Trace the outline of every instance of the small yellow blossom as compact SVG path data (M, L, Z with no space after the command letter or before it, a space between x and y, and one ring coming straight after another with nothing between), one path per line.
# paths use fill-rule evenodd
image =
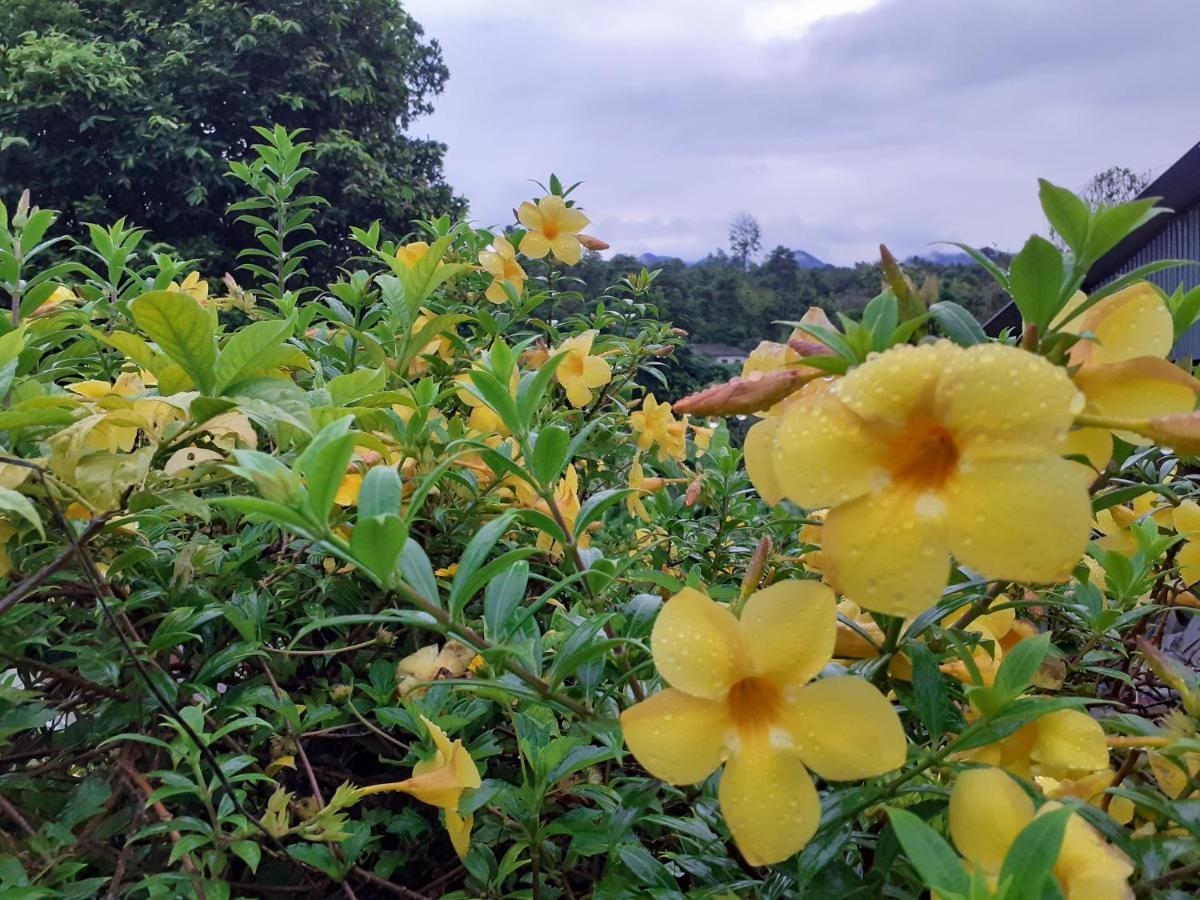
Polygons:
M1085 396L1087 413L1109 417L1142 419L1190 412L1195 408L1200 382L1166 359L1175 339L1171 313L1160 293L1144 280L1110 295L1067 324L1064 331L1092 337L1079 340L1070 350L1069 364L1078 369L1072 379ZM1084 427L1072 431L1067 438L1067 454L1085 456L1094 468L1102 469L1112 456L1112 432L1104 428ZM1060 319L1085 301L1085 295L1076 292L1060 315ZM1146 438L1124 431L1115 434L1136 445L1150 443Z
M951 794L949 809L950 832L958 852L983 874L994 888L1009 849L1017 836L1035 817L1032 801L1011 778L996 768L981 768L960 773ZM1134 869L1128 858L1116 847L1107 843L1097 831L1077 814L1072 814L1068 821L1053 873L1067 900L1119 900L1133 897L1127 882ZM1042 814L1061 807L1057 802L1047 802L1037 813Z
M415 376L423 374L429 370L430 362L426 357L435 356L445 361L453 360L455 353L454 342L445 334L438 334L428 341L413 357L409 364L408 371L409 376ZM419 313L415 318L410 329L410 335L416 337L432 320L435 314L426 309L421 309Z
M515 250L509 241L502 236L495 238L491 251L482 251L479 255L480 266L494 278L485 291L485 298L493 303L500 304L508 302L509 297L503 286L504 281L510 283L518 296L522 296L527 275L516 259Z
M171 282L168 289L172 291L186 294L190 296L202 305L207 305L209 293L208 283L200 278L199 273L193 272L187 275L181 283Z
M1099 723L1084 712L1073 709L1062 709L1044 715L997 742L964 752L957 757L963 760L997 767L1030 781L1038 777L1048 777L1057 780L1072 779L1109 768L1109 752L1104 733Z
M568 535L572 532L581 509L581 504L578 492L579 483L577 470L573 464L568 466L554 493L555 505L565 525ZM562 557L563 547L549 535L543 532L538 534L537 547L550 555L551 559L556 561ZM550 516L551 512L548 504L540 498L536 498L531 505ZM578 547L589 547L590 539L586 531L578 537Z
M462 860L467 856L474 816L459 816L458 809L463 790L480 788L481 779L474 760L459 739L451 743L443 730L425 717L420 716L436 745L436 754L429 759L420 761L414 767L412 777L404 781L373 785L357 789L360 796L389 792L407 793L420 801L444 810L446 828L456 852Z
M673 415L670 403L658 403L653 393L649 393L643 399L641 409L631 413L629 419L631 427L637 435L637 445L640 450L647 450L656 445L659 460L682 459L685 454L685 442L686 424L676 419Z
M874 777L899 767L906 757L905 735L895 710L875 687L857 676L828 677L809 684L833 656L836 629L835 598L829 588L814 581L783 581L756 592L748 600L739 621L728 608L687 587L666 602L653 627L651 641L654 664L669 687L626 710L620 718L625 741L638 762L654 776L673 784L699 783L724 764L719 790L720 808L740 850L753 866L784 861L804 846L819 826L821 805L808 769L831 781Z
M580 408L588 405L593 399L593 390L609 383L612 378L611 368L606 360L590 353L597 331L588 330L563 342L556 352L567 354L555 371L555 378L564 389L568 400L573 407Z
M561 196L549 195L539 200L536 205L528 201L523 202L517 210L518 221L528 230L519 244L520 252L531 258L540 259L552 252L557 259L569 265L577 264L581 257L582 247L578 235L589 223L589 219L578 209L567 207Z
M628 513L644 522L650 522L650 516L643 502L642 494L655 492L661 489L665 483L664 479L655 477L647 478L639 458L636 454L631 465L628 486L636 492L629 495L626 499Z
M980 345L965 349L943 340L929 345L897 347L877 355L823 389L816 381L788 400L785 411L756 423L745 441L746 465L751 481L767 501L784 497L807 509L830 507L823 529L825 576L837 590L872 611L907 617L920 612L937 601L947 581L951 555L984 577L1035 582L1066 581L1080 559L1090 531L1091 510L1085 483L1077 466L1061 458L1064 435L1083 402L1064 370L1033 354L1008 346Z
M427 255L430 249L429 243L424 241L415 241L396 247L395 258L407 268L413 268Z

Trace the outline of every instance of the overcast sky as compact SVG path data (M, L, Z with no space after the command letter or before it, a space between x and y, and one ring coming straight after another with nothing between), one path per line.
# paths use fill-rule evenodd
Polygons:
M479 224L507 224L516 203L537 190L527 181L550 173L587 182L576 195L595 224L588 230L623 252L652 252L698 258L726 242L728 221L738 212L752 212L762 223L764 249L783 243L839 265L874 257L880 240L906 256L942 239L1013 248L1041 226L1035 188L1039 175L1078 190L1096 172L1116 163L1157 174L1200 139L1199 3L1189 0L406 0L405 5L441 45L452 76L435 112L414 128L449 144L446 173Z

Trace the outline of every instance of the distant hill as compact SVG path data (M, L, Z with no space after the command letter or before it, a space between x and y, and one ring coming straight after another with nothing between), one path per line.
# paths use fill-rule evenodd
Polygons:
M644 266L648 268L660 267L672 261L681 261L689 268L712 262L714 258L712 254L700 260L686 261L674 256L667 256L646 252L637 256L637 260ZM793 250L793 255L800 269L818 269L825 268L830 265L804 250Z
M829 264L819 259L806 251L797 249L792 251L794 257L798 265L802 269L813 269L826 268Z
M973 261L966 253L957 250L949 251L931 250L909 256L904 262L909 264L920 261L942 266L973 265Z

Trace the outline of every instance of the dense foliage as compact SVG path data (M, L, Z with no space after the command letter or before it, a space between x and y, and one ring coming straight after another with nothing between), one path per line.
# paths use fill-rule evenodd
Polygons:
M233 211L252 231L243 284L218 283L119 225L93 228L83 244L60 238L55 215L22 199L0 209L0 287L14 311L0 333L0 496L4 589L0 602L0 888L5 897L787 897L1087 898L1192 896L1200 886L1200 687L1178 631L1200 605L1188 587L1200 579L1199 380L1164 359L1175 335L1196 318L1200 292L1164 297L1137 272L1087 297L1075 291L1092 261L1155 210L1145 201L1092 212L1074 195L1043 182L1042 204L1069 251L1034 236L1005 270L977 256L1026 319L1020 336L991 342L963 307L923 292L886 256L875 294L858 318L790 307L788 342L760 342L741 375L670 407L645 390L682 340L650 301L664 277L640 270L597 292L576 289L589 219L555 177L503 235L436 217L401 245L362 222L343 278L323 289L304 276L308 224L323 215L307 145L285 129L264 130L251 158L232 167L244 194ZM742 455L714 417L757 414Z
M405 134L416 118L430 111L448 76L439 48L395 0L353 0L332 4L295 0L206 0L180 3L167 0L8 0L0 6L0 196L14 197L26 188L60 214L59 227L78 235L84 223L108 224L122 217L219 274L231 270L248 234L228 226L223 214L239 188L227 175L229 162L246 156L251 137L245 123L269 121L306 129L321 171L313 187L330 205L322 217L322 236L336 246L314 254L314 271L333 278L333 267L347 256L349 225L378 219L399 235L417 219L454 211L456 202L442 176L443 145Z

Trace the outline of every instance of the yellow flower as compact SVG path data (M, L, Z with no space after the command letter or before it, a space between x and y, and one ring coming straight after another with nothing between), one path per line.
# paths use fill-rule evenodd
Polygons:
M446 334L438 334L426 343L414 356L408 367L408 375L413 376L423 374L429 370L430 362L424 357L435 356L447 361L454 359L455 350L453 342ZM421 309L411 325L410 333L414 338L433 320L434 314L426 309Z
M630 469L628 486L635 491L626 498L626 504L629 514L645 522L650 522L650 516L645 506L641 494L646 493L652 493L661 489L665 483L662 478L652 477L646 478L639 458L636 454Z
M566 357L559 364L555 372L555 378L564 389L568 400L573 407L582 408L593 400L593 390L609 383L612 378L611 368L606 360L599 356L591 355L592 346L597 333L595 330L588 330L563 342L556 353L566 353Z
M356 506L363 482L364 475L357 471L345 473L335 495L334 503L342 508Z
M168 289L169 290L186 294L192 297L202 305L207 305L209 292L207 282L200 279L199 273L193 272L187 275L181 283L171 282Z
M578 263L581 256L581 244L577 235L589 224L589 219L578 209L567 207L562 197L552 195L541 198L536 205L527 201L523 202L517 210L518 221L528 230L519 244L520 252L531 258L540 259L552 252L556 258L569 265Z
M426 256L430 249L430 245L424 241L414 241L397 247L395 255L397 260L407 268L413 268Z
M877 776L901 766L906 754L905 736L895 710L875 687L857 676L830 677L809 683L832 658L836 628L833 593L816 581L784 581L752 594L739 621L728 609L689 587L668 601L654 624L651 638L653 659L668 688L623 712L620 720L626 743L640 764L652 775L675 785L701 782L724 763L719 789L719 805L738 847L753 866L783 861L803 847L819 826L820 802L808 768L827 780L849 780Z
M1104 733L1099 723L1086 713L1073 709L1063 709L1046 714L999 741L956 755L959 759L998 767L1031 781L1038 777L1048 777L1057 780L1072 779L1109 768L1109 752Z
M1191 779L1200 773L1200 753L1188 752L1182 754L1182 763L1156 751L1149 751L1147 755L1155 782L1168 799L1191 799L1183 796L1185 790ZM1196 793L1192 793L1191 798L1195 798Z
M470 428L481 434L498 434L502 436L510 436L510 431L499 416L478 396L471 389L473 384L470 373L464 373L455 377L454 381L460 386L456 396L471 409L468 421ZM514 366L509 383L509 392L515 401L520 381L520 371Z
M1081 556L1090 532L1091 511L1086 488L1077 466L1061 458L1063 438L1083 400L1063 371L1042 358L1009 346L981 345L965 349L941 340L929 345L898 347L878 355L827 386L793 396L783 412L753 426L745 444L748 475L765 500L784 497L807 509L830 507L823 530L825 576L837 590L872 611L907 617L921 612L939 598L948 578L950 555L985 577L1034 582L1066 581Z
M503 286L503 282L510 282L519 297L524 293L524 285L527 275L516 259L514 248L508 240L502 236L495 238L491 251L484 251L479 254L479 261L484 270L494 277L485 292L485 298L493 303L500 304L508 302L509 297Z
M454 848L461 859L465 859L469 847L470 833L473 826L473 816L459 816L458 809L463 790L480 788L481 779L473 759L460 740L451 743L445 733L426 717L420 716L437 748L434 757L418 762L414 767L412 777L404 781L373 785L357 789L360 796L389 792L407 793L420 801L444 810L446 828Z
M1029 622L1017 619L1014 609L1009 608L978 617L965 628L980 635L983 640L972 650L972 659L984 686L992 686L1004 653L1008 652L1023 639L1036 635L1036 628ZM975 680L967 664L962 659L953 659L941 664L940 670L966 684L974 684Z
M565 524L568 535L573 530L581 508L581 503L578 494L578 474L574 464L568 466L566 471L556 488L554 496L556 507ZM549 535L543 532L538 535L537 547L546 552L556 561L562 556L563 547ZM537 498L532 505L547 514L551 514L549 506L541 498ZM590 539L586 531L578 538L578 547L589 547Z
M46 315L56 310L65 303L75 300L76 296L73 291L59 284L52 292L30 315L30 317L36 317Z
M1185 500L1173 511L1173 522L1176 532L1186 539L1177 549L1176 561L1181 579L1189 585L1200 581L1200 504L1193 500Z
M1174 329L1171 314L1159 292L1148 282L1138 282L1101 300L1063 329L1071 334L1090 334L1094 339L1081 339L1070 350L1069 364L1080 367L1072 379L1087 399L1086 412L1107 417L1140 419L1190 412L1195 408L1200 381L1165 359L1174 343ZM1085 456L1096 470L1104 467L1111 457L1113 431L1088 426L1071 431L1067 441L1067 454ZM1136 444L1149 444L1150 440L1130 432L1115 432L1119 437ZM1078 292L1068 303L1060 318L1079 306L1087 298Z
M1057 800L1069 797L1073 797L1101 809L1107 790L1113 784L1116 774L1112 769L1105 769L1072 779L1057 780L1042 775L1035 779L1044 796ZM1109 802L1108 813L1119 824L1125 825L1131 821L1135 812L1135 804L1127 798L1114 795Z
M682 459L685 454L685 442L686 424L678 420L673 416L670 403L658 403L653 393L649 393L643 399L641 409L630 413L630 425L637 435L637 445L640 450L647 450L658 444L658 459Z
M1032 801L1014 781L998 769L984 768L962 772L957 778L949 803L949 822L951 835L958 851L994 885L1010 847L1017 836L1035 817ZM1053 873L1067 900L1115 900L1133 897L1127 881L1135 868L1120 850L1104 841L1101 835L1077 814L1072 814L1068 821ZM1059 804L1050 802L1043 805L1039 814L1060 808Z
M437 644L427 645L402 659L397 665L396 676L398 681L397 692L400 697L421 697L427 690L427 683L438 679L461 677L467 670L475 651L456 641L448 640L440 650Z
M715 429L710 427L699 426L686 421L689 418L685 416L685 421L693 432L693 440L699 450L706 450L709 448Z

